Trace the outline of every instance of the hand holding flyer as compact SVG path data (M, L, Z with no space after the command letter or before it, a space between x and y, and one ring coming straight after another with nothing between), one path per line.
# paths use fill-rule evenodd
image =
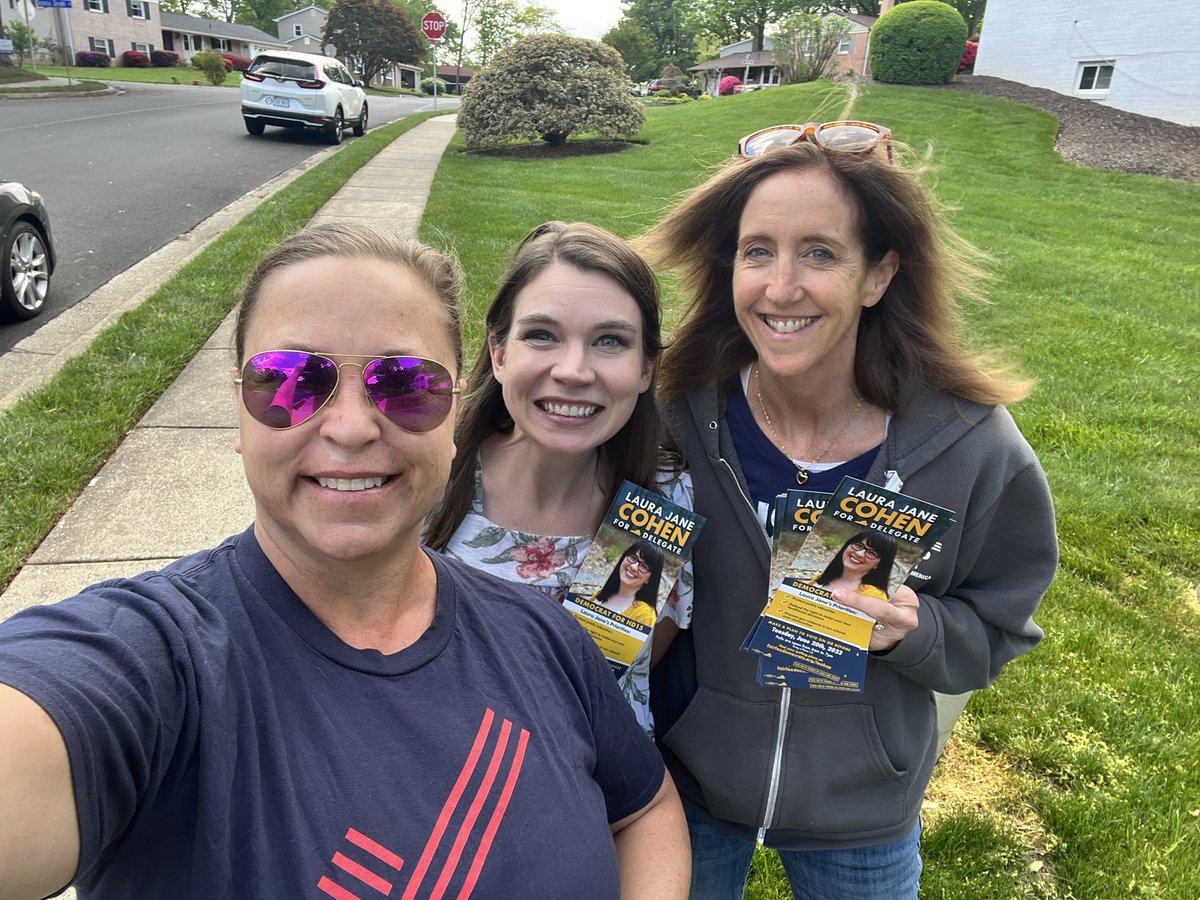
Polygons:
M648 637L703 524L704 518L630 482L624 482L605 516L569 590L564 606L573 613L597 644L619 677L630 665Z
M744 643L743 649L760 655L758 679L762 684L834 690L861 691L874 618L835 600L832 592L839 589L886 602L942 534L954 524L953 512L923 501L852 478L845 478L795 555L778 564L785 572Z

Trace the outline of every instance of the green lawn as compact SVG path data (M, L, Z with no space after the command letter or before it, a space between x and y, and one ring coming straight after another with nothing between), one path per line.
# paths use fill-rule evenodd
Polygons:
M619 154L546 160L464 154L458 142L443 159L422 226L423 238L458 250L469 277L468 340L479 341L479 322L510 247L531 227L548 218L587 219L632 237L735 148L738 137L767 124L854 116L886 124L921 155L930 151L936 190L958 228L995 258L992 303L966 311L971 336L1038 381L1034 396L1012 410L1041 457L1056 497L1062 545L1062 569L1038 617L1048 636L1035 653L1010 665L995 688L975 697L935 781L925 819L923 898L1194 898L1200 896L1200 608L1200 353L1200 259L1196 252L1198 185L1078 168L1055 156L1053 117L1012 103L947 90L868 86L848 109L846 87L793 86L647 112L644 141ZM752 898L787 897L770 858L756 862Z
M1200 317L1200 268L1194 244L1200 185L1084 169L1065 163L1053 153L1053 118L1015 104L948 90L870 86L849 106L846 86L794 86L649 110L641 142L620 153L547 159L465 154L457 140L443 159L421 229L425 240L458 251L468 274L467 336L477 347L480 317L512 245L531 227L549 218L588 219L630 237L652 223L673 199L731 153L739 136L768 124L857 116L884 124L932 161L936 191L961 231L995 257L992 303L966 310L972 336L1039 381L1035 394L1012 411L1041 457L1056 497L1062 547L1062 569L1038 616L1048 638L1034 653L1010 665L995 688L975 696L932 786L924 824L924 898L1181 898L1200 897L1200 536ZM230 232L139 310L124 317L81 361L0 417L0 585L6 581L128 427L175 375L226 310L239 276L259 249L307 218L348 174L409 119L353 142ZM756 858L750 898L786 898L774 859ZM88 417L64 428L55 412L83 394L94 398Z

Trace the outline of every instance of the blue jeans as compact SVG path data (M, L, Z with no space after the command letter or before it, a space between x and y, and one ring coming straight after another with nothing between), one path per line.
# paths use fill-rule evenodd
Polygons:
M916 900L922 864L919 853L919 821L909 835L893 843L859 848L820 850L781 850L779 854L794 897L798 900ZM714 818L685 803L692 848L692 867L691 900L738 900L742 897L755 846L754 842L737 837L722 829Z

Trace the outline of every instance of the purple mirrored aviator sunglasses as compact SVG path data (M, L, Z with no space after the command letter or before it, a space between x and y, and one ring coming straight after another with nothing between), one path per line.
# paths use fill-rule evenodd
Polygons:
M450 412L454 395L460 392L447 368L436 361L410 356L370 356L339 353L340 358L367 360L361 363L337 363L328 356L299 350L274 350L257 354L248 359L235 383L240 385L243 403L252 417L269 428L284 429L299 426L312 418L331 401L339 386L341 370L348 366L360 369L363 388L370 402L391 422L407 432L418 434L429 432L442 423Z
M803 141L810 141L825 151L842 152L863 155L871 152L881 143L885 144L889 163L893 160L891 142L892 134L889 128L871 123L859 121L835 121L825 123L789 124L770 126L743 137L739 142L737 154L743 158L755 158L774 148L787 146Z

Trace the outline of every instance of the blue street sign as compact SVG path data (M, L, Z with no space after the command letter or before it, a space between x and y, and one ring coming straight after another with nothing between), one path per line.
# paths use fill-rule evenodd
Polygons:
M41 8L72 8L72 0L35 0L36 7Z

